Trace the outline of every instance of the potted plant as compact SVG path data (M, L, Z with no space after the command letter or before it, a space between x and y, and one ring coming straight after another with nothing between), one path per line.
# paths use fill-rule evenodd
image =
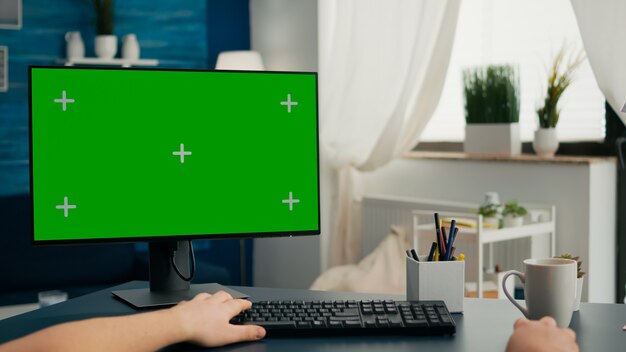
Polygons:
M483 227L489 228L499 228L499 215L500 205L493 203L487 203L489 204L484 204L479 207L477 213L483 216Z
M463 72L463 78L465 102L465 113L466 123L464 149L466 153L479 153L509 155L520 155L521 147L519 127L519 110L520 106L519 93L519 78L516 67L509 65L490 65L490 66L467 69Z
M113 35L113 9L114 5L113 0L93 0L93 4L96 16L96 27L95 50L97 57L103 59L112 59L115 55L117 51L117 36Z
M504 227L518 227L523 225L523 218L527 213L527 209L519 205L517 200L511 200L506 202L502 211Z
M536 153L541 157L553 157L557 149L559 144L556 131L556 126L559 120L560 110L558 106L559 101L562 95L571 83L573 74L578 67L584 62L585 56L582 50L575 55L567 55L566 47L562 47L555 57L548 73L548 82L545 96L542 105L536 110L538 117L539 127L534 136L533 147Z
M579 256L575 256L575 257L568 253L567 253L554 257L557 258L576 260L577 264L577 283L576 298L575 303L573 309L574 311L578 311L580 307L580 303L581 299L583 284L585 272L582 271L582 262L579 258Z

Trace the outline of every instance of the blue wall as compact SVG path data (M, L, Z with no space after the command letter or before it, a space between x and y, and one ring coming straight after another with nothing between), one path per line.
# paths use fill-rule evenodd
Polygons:
M28 147L28 65L57 65L65 56L65 45L64 34L69 31L81 31L86 48L86 56L94 57L93 39L95 35L93 12L89 0L23 0L23 26L21 30L0 30L0 45L9 46L9 91L0 95L0 196L29 194ZM135 33L140 43L142 58L159 59L159 67L182 68L213 68L219 52L227 50L246 50L250 48L249 5L248 0L116 0L114 33L120 38L127 33ZM229 268L233 283L239 283L239 240L223 240L209 246L207 241L194 242L195 246L209 256L213 263ZM246 248L247 270L247 284L251 283L251 262L252 244L248 239ZM29 226L30 219L13 219L19 226Z
M94 56L93 42L94 34L94 16L89 0L23 0L23 28L17 31L0 29L0 45L9 46L9 92L0 94L0 196L28 193L28 99L27 70L29 65L57 65L65 56L64 34L68 31L81 31L86 48L86 56ZM115 22L114 31L120 38L127 33L136 33L140 43L142 58L154 58L160 61L160 67L190 68L213 68L218 53L225 50L247 50L250 46L248 0L187 0L183 1L161 0L117 0L115 4Z

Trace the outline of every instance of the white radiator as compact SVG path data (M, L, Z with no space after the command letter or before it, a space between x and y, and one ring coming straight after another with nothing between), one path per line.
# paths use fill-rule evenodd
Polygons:
M382 195L368 195L362 198L360 206L361 210L362 248L362 255L364 256L371 252L382 240L388 234L391 225L402 226L408 235L413 234L413 210L431 210L435 212L454 212L461 208L474 208L477 204L458 202L440 201L436 200ZM522 261L530 256L530 239L520 239L506 242L493 244L493 263L499 265L502 270L523 270ZM467 255L466 276L466 282L475 281L477 276L475 258L471 258L471 253L476 253L476 243L457 243L457 253L463 252ZM420 239L420 246L419 250L421 254L427 254L432 241ZM488 249L486 244L484 263L487 263Z

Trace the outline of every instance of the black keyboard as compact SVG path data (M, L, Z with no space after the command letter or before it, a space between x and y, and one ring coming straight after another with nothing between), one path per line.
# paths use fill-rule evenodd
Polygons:
M349 301L337 300L333 301L267 301L255 302L250 310L240 314L230 321L234 324L253 324L263 326L266 330L267 336L272 337L352 335L442 335L455 334L456 326L443 301L410 301L376 300Z

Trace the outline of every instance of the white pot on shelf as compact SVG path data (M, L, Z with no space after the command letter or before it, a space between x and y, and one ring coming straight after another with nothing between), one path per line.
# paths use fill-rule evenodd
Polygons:
M523 217L521 216L506 215L503 219L503 226L506 227L519 227L523 225Z
M499 218L497 217L483 217L483 227L485 228L489 228L498 229L499 227Z
M114 58L117 52L117 36L113 35L97 35L95 39L95 52L97 57L101 59L110 59Z
M503 123L485 124L479 123L477 124L466 124L465 131L464 152L471 154L485 154L496 155L513 156L521 154L521 144L519 123Z
M555 128L540 128L535 131L533 143L533 148L538 156L548 158L554 157L555 154L559 146L556 130Z

